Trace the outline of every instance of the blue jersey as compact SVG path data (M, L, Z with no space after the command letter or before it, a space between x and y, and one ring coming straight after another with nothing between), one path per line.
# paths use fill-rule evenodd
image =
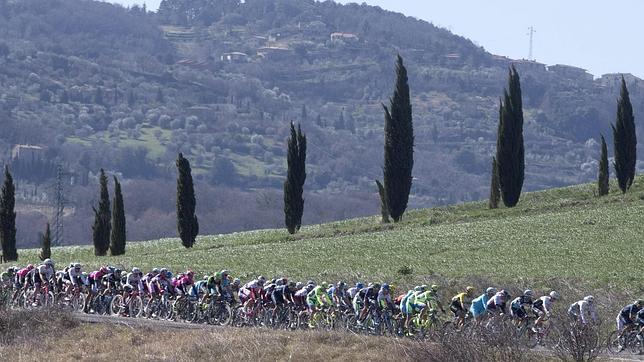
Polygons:
M472 316L476 317L485 313L486 311L486 307L487 303L490 298L487 294L483 294L473 300L470 309Z

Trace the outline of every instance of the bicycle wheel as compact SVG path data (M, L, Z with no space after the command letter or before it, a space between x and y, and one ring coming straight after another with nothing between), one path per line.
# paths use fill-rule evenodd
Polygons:
M143 301L141 297L137 295L136 296L132 296L129 298L128 305L128 315L133 318L138 318L142 316L143 312Z
M216 314L216 318L217 324L218 324L222 326L227 326L231 323L232 319L232 311L230 306L226 303L221 303L218 309Z
M109 311L110 315L115 316L121 315L123 303L123 299L122 295L116 295L111 301Z
M607 348L610 353L615 354L619 353L622 349L619 347L624 345L623 344L624 340L623 337L619 337L619 332L617 331L613 331L609 336L607 342Z

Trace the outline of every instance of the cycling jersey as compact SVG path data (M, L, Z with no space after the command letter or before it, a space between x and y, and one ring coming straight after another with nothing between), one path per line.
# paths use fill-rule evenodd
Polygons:
M491 312L493 311L496 312L505 313L506 311L506 301L507 297L506 296L503 292L497 292L494 296L487 301L486 305L486 309Z
M292 301L293 299L294 291L286 285L282 285L276 287L273 291L271 298L272 301L276 306L285 304L288 301Z
M382 309L386 309L388 308L393 309L393 303L390 292L385 293L382 289L378 292L377 296L377 300L378 304Z
M528 306L532 307L533 302L531 297L523 295L518 297L511 301L510 306L510 312L512 316L523 319L528 316L523 306Z
M142 293L144 292L143 282L143 279L139 273L133 273L131 272L127 274L125 281L125 286L128 286L132 288L136 286L141 294Z
M348 289L347 292L348 297L352 300L359 291L357 287L352 287Z
M411 313L411 311L409 307L408 309L409 303L410 305L409 300L416 292L413 290L409 290L401 299L399 306L402 312L402 313L406 315Z
M73 284L71 285L78 286L80 283L80 277L82 274L81 269L76 270L74 267L68 269L67 274L66 274L68 278L67 279Z
M470 311L473 317L477 317L486 313L486 306L488 301L490 297L485 293L475 299L474 298L470 307Z
M430 310L437 310L439 307L439 303L437 297L435 293L431 291L426 291L416 295L415 300L415 309L418 311L427 306Z
M636 322L637 322L639 327L642 328L644 327L644 308L643 308L639 310L636 316Z
M332 304L328 297L325 290L320 286L316 286L312 291L307 294L306 301L310 308L327 305L331 305Z
M33 275L33 280L35 284L38 283L38 284L42 282L47 282L51 280L55 274L55 269L51 266L42 264L35 269L34 268L35 271ZM41 280L41 275L44 276L45 280Z
M205 280L200 280L196 282L195 282L191 288L190 291L190 295L193 297L198 297L200 293L208 291L207 290L207 281Z
M634 304L629 304L620 311L620 315L626 322L631 321L632 323L632 317L636 315L637 315L641 308Z
M597 319L597 314L594 305L584 300L579 301L574 303L569 306L568 311L569 316L575 321L581 320L580 321L585 324L591 321L596 323Z
M534 302L532 308L535 314L539 315L540 316L545 313L547 315L549 315L552 311L554 301L550 296L546 295L541 297Z

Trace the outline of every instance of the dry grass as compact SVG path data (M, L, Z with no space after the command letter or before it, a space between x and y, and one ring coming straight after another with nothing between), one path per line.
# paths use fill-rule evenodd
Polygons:
M301 360L320 361L324 360L347 361L362 359L373 361L400 360L415 360L411 354L417 344L411 341L400 341L389 338L368 337L336 332L287 332L258 329L225 328L214 330L174 330L140 327L134 328L123 325L99 324L81 324L49 332L45 338L33 338L29 340L22 340L0 350L1 360L24 361L37 360L45 350L52 360L110 361L119 360L158 361L244 361L248 360L271 361Z

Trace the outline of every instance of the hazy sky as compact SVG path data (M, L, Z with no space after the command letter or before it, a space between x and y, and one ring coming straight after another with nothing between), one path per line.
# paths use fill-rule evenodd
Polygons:
M426 20L472 40L490 52L515 58L528 58L529 47L528 26L535 28L533 55L536 60L548 64L565 64L574 65L587 69L596 76L613 72L632 73L644 79L644 1L639 0L438 0L365 0L366 3ZM148 9L156 9L161 0L147 0ZM125 5L144 2L141 0L112 0ZM343 0L342 3L355 2Z

